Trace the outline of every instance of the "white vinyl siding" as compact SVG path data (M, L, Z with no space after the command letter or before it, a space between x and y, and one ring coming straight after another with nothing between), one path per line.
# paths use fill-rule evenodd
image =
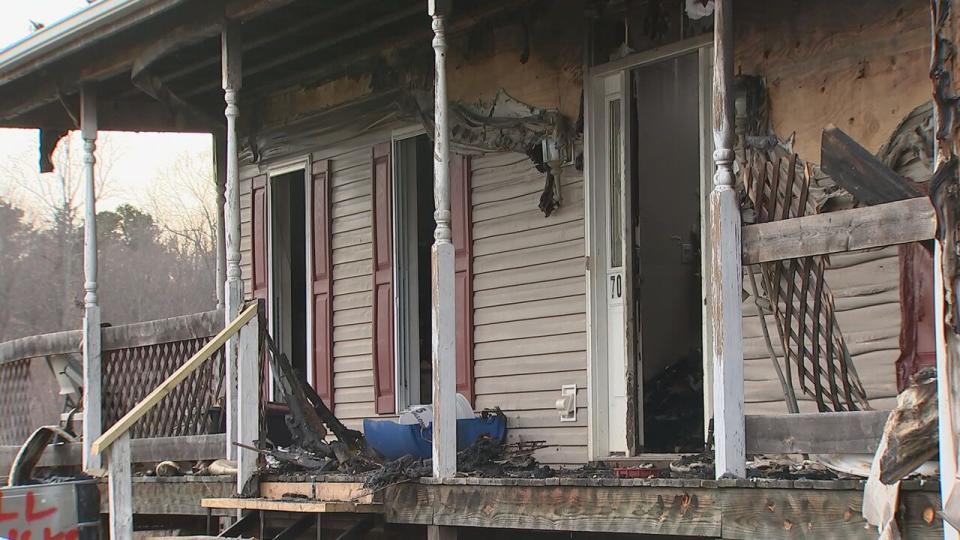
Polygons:
M900 315L898 248L894 246L879 250L832 255L824 278L834 294L839 325L866 391L869 402L874 409L890 409L895 405L897 392L895 363L899 355ZM744 366L746 414L779 414L787 412L781 387L772 366L762 334L753 298L749 297L744 302ZM816 412L815 402L795 385L801 412ZM773 316L768 314L767 323L775 351L782 351ZM797 368L793 366L792 372L796 381ZM749 287L748 277L743 282Z
M511 442L544 440L549 447L539 452L536 458L548 464L582 464L587 460L586 329L583 181L581 173L568 166L562 173L563 206L547 219L537 207L545 179L526 156L507 152L472 158L471 200L472 204L475 371L476 408L500 407L508 417L508 437ZM578 422L561 424L554 406L562 384L578 385Z

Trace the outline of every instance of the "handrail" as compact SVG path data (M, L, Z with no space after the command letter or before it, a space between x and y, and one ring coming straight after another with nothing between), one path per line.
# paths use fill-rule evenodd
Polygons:
M91 446L91 452L94 456L99 454L125 433L141 418L155 406L180 383L196 370L202 363L210 357L229 339L257 315L258 305L254 304L245 310L219 333L215 336L195 354L97 439Z

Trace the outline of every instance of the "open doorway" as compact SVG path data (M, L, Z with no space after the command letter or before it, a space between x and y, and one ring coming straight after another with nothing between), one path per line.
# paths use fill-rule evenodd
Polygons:
M396 320L398 399L400 409L419 404L428 404L432 402L431 285L431 248L434 241L433 155L431 141L425 134L394 140L395 232L395 282L397 286Z
M700 72L698 53L694 52L637 67L629 73L634 107L631 116L632 185L630 207L633 260L631 281L634 291L632 308L636 314L634 359L642 376L642 416L643 450L650 452L698 451L703 448L702 294L701 245L701 181Z
M704 418L710 417L709 370L704 370L703 359L709 357L710 336L704 335L705 299L710 284L704 280L709 259L709 244L703 242L709 209L705 198L712 183L712 144L710 130L711 55L708 38L700 36L669 52L655 51L633 55L630 65L622 60L593 67L587 103L588 136L587 198L589 251L590 323L591 457L598 460L646 453L701 451L705 440Z
M281 351L287 352L294 369L307 381L307 352L308 348L307 325L306 229L305 214L305 174L303 169L271 177L271 232L272 290L270 308L271 333Z

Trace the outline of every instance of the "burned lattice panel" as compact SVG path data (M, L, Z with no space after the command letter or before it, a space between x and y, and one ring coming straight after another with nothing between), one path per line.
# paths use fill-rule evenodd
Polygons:
M869 409L865 393L837 322L833 294L823 278L828 261L826 256L814 256L761 263L762 277L787 360L784 364L786 378L791 387L797 379L802 391L814 399L820 412ZM769 157L763 152L756 151L751 154L743 176L746 190L755 207L757 223L794 218L817 213L810 195L810 169L799 164L795 154L787 158ZM791 374L794 366L799 374L795 379Z

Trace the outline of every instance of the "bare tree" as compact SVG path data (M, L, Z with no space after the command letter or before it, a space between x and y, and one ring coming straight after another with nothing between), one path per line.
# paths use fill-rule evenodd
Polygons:
M181 153L166 169L162 170L147 190L145 207L157 220L165 235L185 249L197 252L213 252L216 248L216 228L217 224L215 178L210 151L188 151Z

